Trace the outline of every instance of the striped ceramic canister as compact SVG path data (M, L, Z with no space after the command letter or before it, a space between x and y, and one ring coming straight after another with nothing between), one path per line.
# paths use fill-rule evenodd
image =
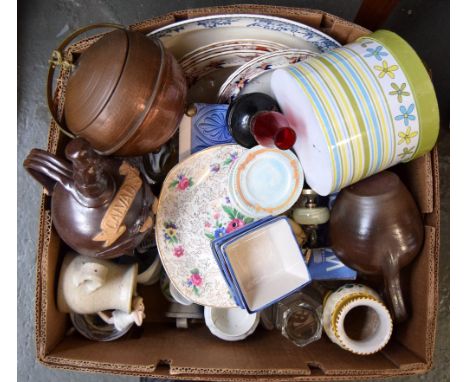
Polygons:
M282 110L296 132L297 140L294 149L300 160L309 186L320 195L327 195L398 163L412 160L430 151L435 144L439 129L439 117L436 96L427 70L413 49L402 39L392 32L380 30L355 42L274 72L271 79L271 87Z

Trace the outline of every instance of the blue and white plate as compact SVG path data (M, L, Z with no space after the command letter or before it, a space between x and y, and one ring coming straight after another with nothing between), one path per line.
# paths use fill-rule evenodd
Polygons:
M149 33L149 37L159 38L165 47L178 59L202 46L229 40L244 39L256 39L266 41L272 41L296 49L306 49L320 53L341 46L336 40L318 30L303 24L282 18L270 16L250 14L233 14L229 15L219 15L207 16L186 20L163 27Z

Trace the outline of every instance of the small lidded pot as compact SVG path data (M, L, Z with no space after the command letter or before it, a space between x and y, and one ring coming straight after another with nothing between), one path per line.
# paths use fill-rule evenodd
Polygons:
M119 27L115 31L109 32L81 53L77 61L72 63L71 75L67 83L64 110L64 115L67 129L74 135L86 139L96 151L103 155L136 156L155 151L173 136L183 115L186 93L186 82L181 68L173 56L167 51L159 40L149 38L137 31L132 31ZM63 62L52 62L52 65L63 64ZM61 57L61 52L55 52Z

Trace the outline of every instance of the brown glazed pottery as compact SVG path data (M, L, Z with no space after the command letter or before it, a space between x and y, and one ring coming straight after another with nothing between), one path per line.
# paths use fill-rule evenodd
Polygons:
M84 139L78 138L70 142L64 150L68 161L63 160L43 150L33 149L24 162L24 166L29 173L44 186L48 194L52 196L51 206L52 220L58 235L73 249L83 255L105 258L112 258L125 254L130 254L151 230L154 222L153 204L156 200L149 187L141 178L138 169L123 161L97 155Z
M122 29L118 29L105 35L83 52L75 64L70 78L67 84L64 111L66 126L75 135L86 139L97 152L104 155L135 156L153 152L173 136L183 115L186 93L186 82L180 66L171 54L166 51L159 39L152 40L139 32Z
M400 269L409 264L421 249L424 237L422 217L412 196L396 174L386 171L375 175L346 188L341 191L331 212L330 223L330 238L332 247L341 261L346 265L364 274L371 275L380 275L384 278L387 297L389 301L396 321L400 322L406 319L407 315L400 283Z

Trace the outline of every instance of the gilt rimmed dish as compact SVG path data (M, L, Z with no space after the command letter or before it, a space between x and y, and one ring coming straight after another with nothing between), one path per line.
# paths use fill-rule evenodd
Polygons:
M216 146L203 150L191 156L174 167L169 173L162 187L156 221L156 239L163 267L174 286L181 295L197 304L218 307L232 307L236 306L225 280L212 253L210 244L212 240L254 221L254 219L238 211L229 199L227 186L229 171L242 153L247 150L240 146L227 144Z

